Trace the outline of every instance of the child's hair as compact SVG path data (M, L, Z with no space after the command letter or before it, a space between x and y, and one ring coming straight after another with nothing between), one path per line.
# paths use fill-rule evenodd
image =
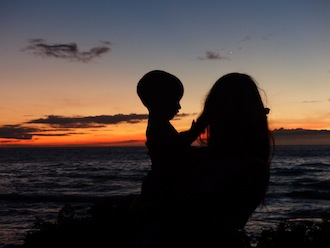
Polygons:
M155 107L161 106L165 104L170 101L179 100L182 98L184 90L182 82L175 76L171 74L164 71L158 70L154 70L147 73L142 77L138 83L137 88L137 93L141 100L144 105L149 109Z

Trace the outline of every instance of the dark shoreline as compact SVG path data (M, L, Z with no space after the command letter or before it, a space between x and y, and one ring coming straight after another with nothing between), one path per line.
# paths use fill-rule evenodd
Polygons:
M71 204L65 204L59 212L55 222L49 222L37 218L35 222L35 227L34 231L28 232L22 245L5 245L4 248L18 248L77 247L135 247L141 234L141 219L137 218L131 210L131 207L138 195L127 195L125 196L114 196L97 200L89 209L87 216L80 216ZM231 239L238 244L232 248L248 248L252 247L261 248L284 248L288 247L313 248L323 248L330 247L330 214L316 217L322 219L322 221L305 220L285 220L280 222L276 228L272 228L266 229L252 235L243 234Z

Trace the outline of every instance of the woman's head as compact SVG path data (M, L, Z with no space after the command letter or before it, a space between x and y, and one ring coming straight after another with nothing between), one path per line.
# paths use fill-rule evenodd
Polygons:
M270 148L269 147L269 133L266 112L257 86L253 79L248 75L239 73L230 73L220 78L212 87L205 101L204 112L205 117L208 124L208 144L216 148L218 147L227 152L232 152L238 154L242 152L248 152L262 157L268 160Z

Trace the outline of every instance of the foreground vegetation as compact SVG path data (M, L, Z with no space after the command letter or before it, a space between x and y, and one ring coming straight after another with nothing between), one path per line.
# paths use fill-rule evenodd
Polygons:
M88 216L82 217L77 216L74 208L70 205L65 205L58 214L56 222L48 222L38 218L35 223L35 230L27 234L23 245L14 247L29 248L40 248L87 247L135 247L141 235L142 226L139 219L134 216L129 209L134 196L129 196L125 197L114 197L95 204L90 208ZM260 234L250 237L244 234L235 236L228 247L237 248L248 248L252 247L261 248L330 248L330 222L328 217L323 217L323 221L318 222L314 221L283 221L274 229L263 230ZM175 247L187 247L189 246L172 246ZM189 247L194 247L190 243Z

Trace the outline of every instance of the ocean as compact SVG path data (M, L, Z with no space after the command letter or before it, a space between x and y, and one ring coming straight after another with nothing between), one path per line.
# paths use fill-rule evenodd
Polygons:
M36 217L51 221L55 220L60 209L67 203L71 204L82 212L96 200L115 195L139 194L142 179L150 168L150 161L145 147L90 147L38 148L27 147L23 148L0 148L0 248L8 244L22 244L25 234L33 229ZM257 233L266 228L275 227L281 220L288 219L300 220L305 219L319 221L324 214L330 214L330 146L276 146L271 165L271 174L270 183L266 199L263 207L257 209L247 224L246 229L249 233Z

